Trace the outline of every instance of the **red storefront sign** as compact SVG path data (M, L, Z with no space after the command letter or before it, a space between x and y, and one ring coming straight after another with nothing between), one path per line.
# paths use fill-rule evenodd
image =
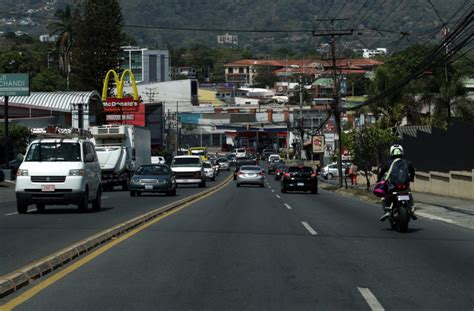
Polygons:
M102 104L104 104L104 112L109 113L109 112L116 113L131 112L135 112L139 111L140 101L138 100L134 100L133 97L128 97L124 98L106 98L106 101Z

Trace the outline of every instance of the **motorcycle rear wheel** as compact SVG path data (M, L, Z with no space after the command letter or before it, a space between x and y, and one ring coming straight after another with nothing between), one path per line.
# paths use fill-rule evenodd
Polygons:
M408 208L404 206L401 206L399 209L399 222L400 232L405 233L408 231L408 224L410 216L409 215Z

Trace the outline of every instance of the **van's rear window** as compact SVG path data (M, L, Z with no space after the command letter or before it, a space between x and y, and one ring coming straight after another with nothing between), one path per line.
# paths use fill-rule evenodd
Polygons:
M29 149L27 154L24 161L41 162L80 162L81 158L80 143L68 143L60 142L58 143L33 143Z

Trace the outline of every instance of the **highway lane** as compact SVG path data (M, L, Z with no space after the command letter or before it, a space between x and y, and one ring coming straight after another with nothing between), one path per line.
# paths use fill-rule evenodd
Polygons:
M473 282L474 236L472 231L447 224L421 219L413 224L410 233L403 234L390 230L387 224L378 222L380 207L323 191L319 195L303 194L282 194L270 175L269 188L237 187L232 183L224 189L154 224L88 262L18 306L18 310L114 310L118 309L135 310L153 309L170 310L225 310L229 309L272 310L357 309L434 310L461 309L472 310L474 306Z
M102 210L98 212L93 211L90 207L87 213L79 212L76 206L47 206L44 214L37 213L36 208L32 205L28 214L20 215L16 213L16 201L1 202L0 213L0 275L4 275L35 261L85 238L135 217L185 197L204 190L193 185L178 187L176 197L168 197L163 194L145 194L140 197L130 197L128 191L117 190L103 193ZM215 182L208 182L206 186L211 187L224 180L228 173L223 171L217 178Z

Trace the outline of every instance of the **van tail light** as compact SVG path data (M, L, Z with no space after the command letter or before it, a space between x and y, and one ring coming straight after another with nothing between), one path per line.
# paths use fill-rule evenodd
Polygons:
M316 172L311 174L311 178L316 178L317 177L317 173Z

